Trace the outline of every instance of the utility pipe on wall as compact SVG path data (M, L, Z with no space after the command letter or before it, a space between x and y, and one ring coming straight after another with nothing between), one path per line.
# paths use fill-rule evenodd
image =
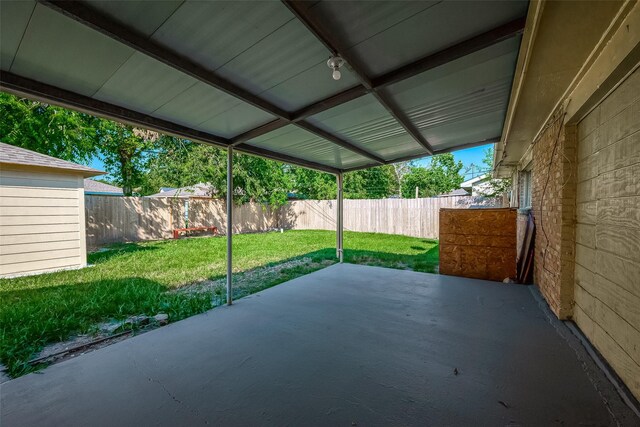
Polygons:
M337 180L337 218L336 225L337 223L336 236L336 255L340 263L344 262L343 261L343 174L339 172L336 176Z
M227 207L227 270L227 304L232 305L232 236L233 224L232 220L233 210L233 148L228 146L227 159L227 197L226 201Z

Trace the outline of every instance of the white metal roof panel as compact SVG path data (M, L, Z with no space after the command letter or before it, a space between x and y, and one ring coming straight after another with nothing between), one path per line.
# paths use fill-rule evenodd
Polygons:
M238 105L220 114L216 115L210 119L198 125L198 129L224 136L230 138L260 125L274 120L274 117L267 113L246 103L239 103Z
M327 57L322 57L321 62L262 93L262 95L282 108L294 111L311 104L317 100L330 96L354 86L360 83L349 69L344 66L341 70L342 78L337 81L333 80L330 70L326 64Z
M436 150L450 147L466 136L477 138L465 141L469 143L500 136L509 97L519 42L518 38L513 38L396 84L385 89L400 106Z
M38 3L34 11L11 68L11 72L45 83L71 90L84 95L93 95L109 77L135 52L131 49Z
M418 14L440 3L440 0L424 0L420 1L344 1L340 2L324 1L318 1L311 10L323 19L335 22L336 35L342 40L347 48L351 48L396 26Z
M156 110L175 97L196 84L197 80L143 54L136 52L103 84L99 91L95 93L94 98L108 102L117 103L128 108L143 112L148 114Z
M326 61L329 57L323 45L310 34L306 27L297 20L291 20L234 58L218 70L220 75L246 88L255 93L261 93L315 66L322 60ZM308 90L313 92L313 85L309 85ZM329 68L326 72L330 75Z
M112 17L117 21L123 24L136 28L137 31L145 35L149 36L172 15L183 2L182 0L166 0L150 2L151 1L129 0L89 0L88 3L96 9Z
M238 105L242 102L236 98L199 81L167 102L154 112L154 116L168 120L173 120L184 125L194 124L198 125Z
M484 113L424 130L423 133L428 140L433 143L434 148L438 150L449 150L471 142L496 142L496 137L499 137L504 119L505 109Z
M527 0L514 0L512 1L444 1L427 8L406 19L402 20L380 32L374 33L362 27L355 27L367 33L358 37L370 36L351 49L351 53L364 62L370 74L376 76L392 70L409 63L416 59L437 51L504 23L526 14ZM353 4L349 3L323 1L319 6L327 9L327 16L340 16L343 8ZM383 8L399 8L405 6L404 1L393 4L385 2L377 6L375 2L367 6ZM348 29L352 27L345 23Z
M8 2L4 1L0 3L0 69L7 70L10 68L32 13L36 5L35 1L14 1Z
M210 70L216 70L247 50L294 18L290 12L277 1L198 1L190 0L184 2L156 32L152 39L182 53Z

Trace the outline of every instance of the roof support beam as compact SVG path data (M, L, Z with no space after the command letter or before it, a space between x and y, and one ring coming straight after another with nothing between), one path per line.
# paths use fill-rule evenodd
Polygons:
M124 26L107 15L81 2L58 0L39 0L39 2L47 7L99 32L104 35L134 49L200 81L252 105L280 119L277 126L272 122L271 127L263 125L261 131L270 130L281 127L290 122L290 113L278 107L274 104L244 89L239 86L194 62L188 58L157 43L135 30ZM343 147L373 160L378 161L376 156L349 143L332 134L331 142L338 143ZM239 144L243 142L242 138L234 139L234 142Z
M336 137L332 134L321 129L312 124L307 122L302 121L295 124L305 130L330 141L337 145L341 146L363 156L371 159L375 161L380 164L386 163L384 159L369 152L365 150L355 146L351 144L347 144L341 139Z
M428 154L432 154L433 150L431 146L418 129L391 99L384 93L377 90L374 86L372 81L366 73L362 64L354 57L348 54L346 48L334 34L315 16L311 12L313 3L301 1L285 0L281 0L291 11L333 55L339 55L347 62L362 84L368 90L373 91L377 100L417 143L424 147Z
M400 82L432 69L443 65L486 48L520 34L524 31L525 18L519 18L481 34L429 55L421 59L384 74L373 79L373 86L377 89Z
M461 149L471 148L473 147L490 144L494 144L500 141L501 136L498 136L484 140L477 141L450 148L435 151L434 154L435 155L447 153ZM426 155L423 153L419 154L415 154L401 157L386 161L385 164L392 164L400 162L413 160L425 157ZM375 164L368 164L361 166L345 169L344 172L350 172L369 168L379 166Z
M296 111L292 113L291 118L292 121L299 121L337 106L341 105L350 101L356 99L369 93L369 90L362 85L359 85L332 96L326 98Z
M294 157L281 153L259 147L246 144L241 144L233 148L237 151L269 159L291 164L307 168L334 174L340 173L341 169L335 168L322 164Z
M290 123L286 120L281 119L277 119L273 121L257 127L236 136L231 139L231 145L236 146L242 143L250 140L254 138L265 134L278 129L285 126Z
M495 137L480 141L476 141L467 143L453 147L439 150L436 151L436 154L440 154L447 153L463 149L466 149L478 146L490 144L494 144L499 142L502 136L497 136Z
M3 71L0 75L0 89L3 91L53 104L124 123L149 129L187 139L220 147L228 147L232 141L220 136L196 130L171 122L157 118L79 94L19 76L12 73ZM246 144L240 144L235 147L238 151L288 163L332 173L339 173L339 169L293 157Z
M98 116L142 127L188 139L192 139L222 147L226 147L230 141L226 138L216 135L192 129L175 123L160 119L141 113L53 86L13 74L9 72L1 71L0 76L0 89L21 96L27 96L45 102L77 110Z

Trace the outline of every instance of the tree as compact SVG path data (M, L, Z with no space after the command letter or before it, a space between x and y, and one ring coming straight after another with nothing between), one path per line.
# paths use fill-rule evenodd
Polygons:
M448 192L459 187L463 181L463 177L459 174L463 166L461 161L456 162L451 153L437 155L432 157L429 167L411 166L402 183L402 196L405 198L411 198L415 197L415 188L418 187L419 191L419 197L431 197Z
M156 145L156 150L147 165L147 171L141 190L142 195L157 193L159 188L164 186L181 187L202 183L208 183L212 190L212 197L225 199L226 195L226 183L227 151L218 148L176 138L162 138ZM291 186L287 166L279 162L257 157L234 153L234 202L239 204L251 201L276 206L284 204Z
M86 163L97 154L97 137L95 131L95 119L85 114L18 97L4 93L0 93L0 141L51 156L78 163Z
M404 178L409 171L411 166L412 166L412 162L408 161L400 162L392 164L394 174L396 179L396 184L397 194L399 197L402 193L402 183Z
M494 197L502 195L510 191L511 187L511 179L507 178L494 178L496 179L491 179L487 182L487 186L478 190L483 196ZM493 170L494 160L494 146L492 145L484 150L484 156L481 162L491 171Z
M347 173L344 176L344 197L351 199L375 199L386 198L395 193L396 181L393 166L385 165Z
M353 199L370 199L385 198L395 193L395 180L392 166L381 166L362 170L345 173L343 185L344 198ZM291 167L293 191L305 198L319 200L336 198L337 190L336 177L332 174L296 167Z
M336 182L336 177L331 174L308 169L299 167L291 167L289 172L291 175L292 182L291 183L293 192L302 197L308 199L321 200L332 199L336 198L337 191Z
M153 144L160 139L161 135L155 132L139 129L120 123L99 119L95 119L100 152L102 156L106 170L114 177L114 182L122 188L125 196L131 196L134 189L142 184L147 160L146 152L153 148Z

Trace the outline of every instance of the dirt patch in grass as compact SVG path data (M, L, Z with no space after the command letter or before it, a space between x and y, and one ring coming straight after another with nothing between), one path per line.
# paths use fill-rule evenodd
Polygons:
M119 329L112 333L102 330L107 323L102 323L94 325L92 333L83 334L71 337L67 340L50 344L44 347L32 360L38 360L38 364L30 362L33 369L41 369L49 365L73 358L119 342L136 335L161 327L161 325L152 322L142 327L123 331ZM278 284L323 268L336 263L332 260L315 260L305 257L278 264L262 267L233 275L234 285L234 300L255 293ZM213 280L206 280L186 285L168 292L178 294L184 297L201 298L205 295L210 295L212 299L212 308L226 303L226 277ZM121 326L124 322L110 322ZM0 380L0 384L10 378L5 376L4 381Z
M327 259L317 260L307 257L303 257L276 264L254 269L247 271L233 274L233 297L236 299L265 289L334 264L336 261ZM214 305L220 305L226 303L226 276L213 280L207 280L194 283L176 289L171 292L189 295L206 294L213 294Z
M372 256L364 255L359 256L353 256L349 261L356 264L372 266L382 266L388 268L403 270L413 270L408 263L399 261L393 261L393 260L382 263L379 258Z

